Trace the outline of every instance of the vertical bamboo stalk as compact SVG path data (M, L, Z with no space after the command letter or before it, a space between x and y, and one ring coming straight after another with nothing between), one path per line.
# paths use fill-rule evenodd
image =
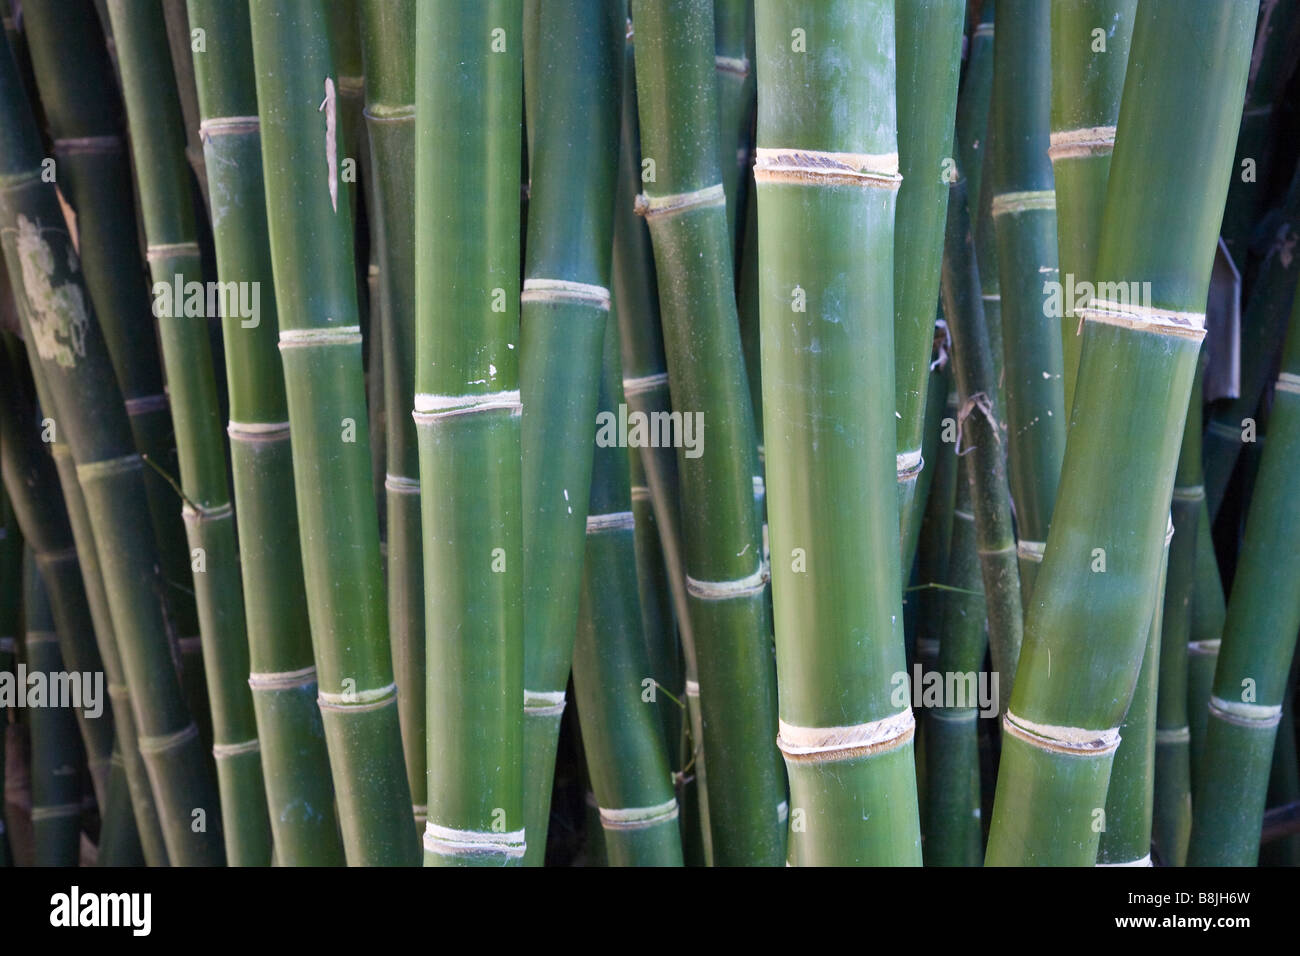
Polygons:
M1099 283L1137 283L1151 293L1120 302L1095 297L1087 308L1072 424L1050 539L1034 588L1015 688L1005 719L1001 763L986 863L1093 865L1118 731L1140 673L1182 429L1204 326L1204 307L1248 60L1254 4L1143 0L1137 13L1108 186L1096 275ZM1172 170L1159 161L1172 151L1186 160Z
M319 684L318 697L335 788L346 859L351 865L399 865L416 863L417 846L400 738L397 698L388 639L363 377L349 189L339 175L341 126L340 81L334 66L324 5L318 0L298 0L286 6L267 0L251 0L250 9L270 247L273 266L304 575Z
M21 545L14 514L5 490L0 487L0 528L4 528L0 540L0 673L15 673L18 631L21 625L22 565ZM9 867L15 863L5 820L7 801L4 795L4 779L8 721L5 707L0 707L0 867Z
M1191 628L1188 635L1188 712L1190 767L1193 795L1202 773L1202 759L1209 716L1208 709L1226 615L1226 602L1213 545L1208 507L1203 498L1198 516L1196 558L1196 577L1192 597Z
M427 686L428 818L423 841L425 864L518 864L525 852L523 791L523 575L518 324L523 15L520 0L491 0L468 9L451 0L417 4L416 37L416 410L421 486L437 492L422 495Z
M146 242L174 421L184 507L208 686L228 863L235 866L259 866L271 863L271 836L256 723L248 684L249 659L233 510L229 498L226 461L205 310L196 316L173 290L202 280L180 105L168 82L170 71L165 23L155 0L109 0L136 168Z
M706 423L707 446L677 449L683 517L684 563L693 634L700 635L696 657L703 743L708 760L708 815L714 861L721 865L752 864L778 865L785 859L786 793L774 740L777 719L767 592L768 572L763 560L760 523L753 496L757 446L741 349L722 176L718 164L713 9L703 0L634 0L633 17L644 192L637 203L648 224L654 251L673 413Z
M317 675L313 657L296 508L284 377L277 348L278 322L268 231L248 6L245 0L191 0L189 11L194 28L204 30L205 50L195 52L194 63L210 192L214 197L212 217L218 279L248 293L250 309L225 309L222 318L230 401L229 436L251 671L248 678L255 712L276 858L281 865L338 865L343 861L322 720L317 701Z

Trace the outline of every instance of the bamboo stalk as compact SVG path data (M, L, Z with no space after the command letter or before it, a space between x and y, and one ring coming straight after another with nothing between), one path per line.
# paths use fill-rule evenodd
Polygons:
M1203 312L1232 150L1235 113L1244 90L1254 3L1217 4L1143 0L1136 18L1108 188L1096 275L1099 282L1150 282L1150 296L1137 304L1095 298L1083 312L1085 325L1069 442L1046 557L1037 576L1015 688L1004 723L1002 756L986 864L1093 865L1118 731L1137 680L1145 647L1181 433L1204 325ZM1172 172L1158 160L1172 152L1187 159ZM1193 114L1180 106L1190 101L1199 105Z
M1082 326L1064 290L1073 288L1072 281L1091 281L1096 262L1107 182L1137 0L1051 0L1051 100L1049 153L1055 186L1059 271L1056 279L1064 286L1059 298L1063 362L1064 408L1067 418L1072 408Z
M959 172L966 178L968 200L978 205L986 162L988 158L988 119L992 96L993 70L994 0L983 0L979 8L979 19L970 32L966 52L966 65L958 95L955 124L955 139Z
M1012 520L1011 500L1004 458L991 335L984 310L986 299L980 291L981 272L976 262L965 179L952 183L947 219L942 280L943 306L952 340L953 363L959 409L956 419L959 426L957 455L971 455L972 466L967 470L987 614L990 652L994 671L999 675L999 710L1004 712L1015 679L1022 642L1021 587Z
M283 373L277 347L278 321L267 225L260 134L247 3L242 0L190 0L190 23L206 32L207 50L194 58L210 190L217 199L212 215L218 279L256 294L257 313L248 317L231 308L222 317L230 402L230 450L249 645L250 686L257 725L276 858L281 865L339 865L343 858L317 690L301 554Z
M53 184L41 180L41 145L7 48L0 60L0 126L3 185L0 202L6 261L33 362L51 400L42 404L68 438L92 527L139 736L139 744L153 789L170 860L179 865L217 864L222 860L219 806L208 759L202 751L197 728L183 699L164 617L154 541L148 522L143 470L99 323L91 311L76 252L66 231Z
M644 704L650 664L645 645L637 580L635 533L626 450L598 442L594 454L580 610L573 660L573 680L585 754L610 866L644 865L681 866L682 852L677 803L665 743L658 719ZM617 409L623 402L618 326L606 325L598 406L601 415L617 420Z
M82 813L81 774L85 757L78 734L77 719L70 707L60 706L52 699L29 709L28 718L31 743L31 815L35 841L35 866L74 866L78 863ZM65 667L47 593L32 550L29 546L24 552L22 579L25 657L29 674L43 674L47 687Z
M718 165L713 10L704 0L634 0L636 78L645 188L637 203L647 222L653 244L673 413L707 423L708 448L677 449L683 516L684 567L693 633L709 638L698 642L696 658L703 744L708 760L708 818L714 863L722 865L753 864L778 865L785 859L786 793L774 740L777 721L766 569L761 554L761 528L752 493L757 466L755 433L740 343L722 175Z
M410 197L414 189L415 85L415 3L411 0L394 3L365 0L361 5L363 45L367 75L365 116L374 164L376 215L371 241L381 249L378 298L381 303L386 454L387 542L389 630L398 687L404 750L417 827L424 826L427 800L427 766L423 575L418 447L415 424L410 414L415 394L415 217Z
M165 23L155 0L109 0L137 175L151 273L179 457L181 489L186 501L183 514L188 534L212 720L228 864L235 866L263 866L271 863L271 835L255 717L247 679L250 668L233 512L227 485L227 467L205 314L196 316L173 295L173 286L202 281L202 276L179 102L168 85L168 50Z
M916 550L924 499L917 501L917 480L924 466L922 438L934 332L934 306L938 295L949 180L954 173L953 142L965 0L898 0L895 7L896 26L898 151L902 181L897 196L894 257L894 357L897 424L896 461L902 548L902 569L909 571Z
M0 528L4 528L0 540L0 673L14 674L17 657L17 637L21 627L22 583L22 545L16 521L5 489L0 486ZM6 820L6 809L8 801L5 794L6 747L9 721L6 707L0 707L0 867L9 867L15 865Z
M1201 776L1194 797L1189 865L1254 865L1257 860L1269 771L1292 657L1300 627L1300 595L1295 588L1277 588L1277 581L1294 581L1300 572L1300 554L1293 541L1300 528L1300 511L1292 493L1295 464L1300 453L1300 297L1291 314L1260 471L1255 484L1233 586L1210 700Z
M1023 596L1027 604L1042 557L1056 498L1065 441L1066 413L1063 401L1061 337L1058 324L1048 320L1045 279L1059 279L1056 242L1056 204L1052 167L1049 157L1051 68L1050 5L1038 0L1000 0L998 25L994 46L994 162L991 213L995 224L1001 305L1003 372L1005 376L1008 474L1016 515L1017 548Z
M1202 758L1208 721L1208 708L1226 615L1226 601L1214 550L1207 504L1203 498L1199 511L1196 538L1196 564L1188 645L1188 676L1187 680L1190 769L1193 793L1202 774Z
M748 207L752 199L749 174L752 161L750 138L753 126L756 86L750 54L753 34L753 0L714 0L715 69L717 84L719 166L722 172L729 230L732 236L733 259L738 260L741 254Z
M519 863L525 852L523 773L523 576L518 325L520 154L523 18L520 0L495 0L466 9L451 0L417 4L416 105L416 421L422 487L438 491L421 497L424 556L429 797L424 863ZM500 53L489 45L496 29Z
M251 0L250 9L270 247L274 274L304 576L319 685L318 697L330 761L346 859L350 865L414 865L417 847L400 739L397 696L388 641L362 366L349 191L339 176L342 85L334 67L324 4L304 0L285 7L267 0Z

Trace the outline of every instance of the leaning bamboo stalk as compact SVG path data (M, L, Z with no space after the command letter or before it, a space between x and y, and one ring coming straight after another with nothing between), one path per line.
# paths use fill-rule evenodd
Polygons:
M1093 865L1099 836L1096 812L1103 807L1120 725L1139 674L1157 579L1181 432L1204 326L1203 312L1248 60L1254 2L1227 4L1143 0L1136 19L1108 187L1096 276L1099 282L1150 282L1149 305L1094 299L1087 308L1070 437L1046 557L1036 580L1015 687L1004 722L1003 744L987 864ZM1159 159L1172 153L1185 158L1172 173ZM1199 105L1193 114L1177 106L1190 101Z
M896 431L896 463L902 547L902 568L910 571L925 501L917 501L917 482L924 465L922 438L934 332L934 309L939 287L949 179L954 175L953 142L965 0L897 0L895 7L899 171L903 178L897 195L894 257L894 347Z
M281 865L339 865L343 858L317 690L295 498L284 377L277 348L278 322L267 226L260 134L247 3L242 0L190 0L191 24L204 31L208 46L194 61L209 187L218 200L212 215L218 278L256 295L256 314L228 307L222 317L230 406L229 437L251 672L248 676L256 718L276 857Z
M633 35L629 27L625 50L620 154L613 227L612 298L620 304L614 311L619 325L624 397L629 410L653 419L671 412L671 397L657 293L657 281L650 236L645 220L635 213L635 199L641 188L641 154L636 93ZM681 762L678 795L686 825L692 828L687 837L688 862L696 862L690 851L697 849L700 862L711 863L706 776L696 654L684 568L682 517L676 449L650 444L636 450L664 561L668 591L682 653L682 683L670 689L687 702L685 717L689 724L689 748ZM636 477L639 469L634 464L634 512L637 504ZM642 535L642 525L638 519L638 540Z
M913 747L914 719L908 701L898 701L893 676L904 671L897 491L894 487L893 289L894 209L899 180L892 89L895 79L892 2L768 3L758 10L757 35L760 87L756 180L760 210L760 261L766 263L760 285L768 500L781 717L779 738L791 784L791 806L807 823L791 832L791 861L797 865L921 863ZM851 504L839 501L834 511L809 504L846 486L859 489ZM818 103L838 102L850 121L833 123ZM826 39L802 51L796 37L803 31ZM852 568L872 568L869 578L843 572Z
M30 709L28 717L31 742L31 816L34 834L35 866L74 866L78 864L82 808L81 781L84 759L75 716L71 708L50 700ZM24 643L28 672L45 674L48 685L65 667L47 593L32 550L28 546L23 554L23 593Z
M118 84L104 46L99 17L89 0L71 0L65 4L41 0L24 5L26 30L41 101L52 134L59 188L76 213L77 251L84 267L84 281L104 335L123 396L137 449L169 475L178 471L173 426L158 349L148 287L140 278L147 273L139 247L129 154L127 149ZM192 711L205 740L209 738L196 603L193 598L190 554L173 487L158 469L146 468L144 482L166 587L165 598L178 637L184 680Z
M1132 699L1120 730L1121 741L1117 749L1107 791L1104 812L1104 829L1098 843L1097 866L1152 866L1152 834L1155 811L1160 736L1157 724L1157 697L1163 629L1164 595L1170 543L1176 536L1172 519L1165 537L1165 546L1142 663Z
M540 865L544 858L559 727L578 620L593 455L592 424L596 420L602 349L609 308L613 202L618 156L620 85L626 20L617 16L617 5L586 0L561 0L541 8L534 79L538 106L532 147L526 266L522 297L521 360L525 641L524 740L525 825L530 841L525 864Z
M752 159L750 148L756 87L749 49L753 34L753 0L714 0L715 69L717 84L719 165L722 172L728 224L732 237L733 257L738 259L741 254L748 204L752 201L750 174Z
M339 176L340 96L323 3L303 0L286 8L269 0L252 0L250 10L270 248L273 266L304 575L319 684L318 697L334 783L346 859L353 865L403 865L417 862L417 843L403 758L387 626L364 389L349 192Z
M41 144L7 47L0 59L0 126L3 186L0 202L6 261L33 362L51 400L43 405L68 439L90 517L143 754L171 861L179 865L212 864L222 861L219 807L209 762L182 694L164 617L142 468L102 331L89 305L79 263L52 184L41 180Z
M1194 797L1189 865L1254 865L1257 860L1268 778L1296 636L1300 628L1300 591L1293 587L1278 587L1276 582L1294 582L1300 574L1300 551L1294 544L1300 529L1300 510L1293 492L1295 470L1300 459L1300 296L1293 307L1260 469L1255 485L1230 600L1208 711L1209 717L1200 776Z
M978 204L987 158L989 154L987 137L989 109L992 97L993 70L994 0L983 0L978 21L971 30L966 48L966 65L958 96L955 124L955 140L958 169L966 179L969 202Z
M1022 639L1021 589L997 395L995 359L980 286L982 274L977 264L965 179L954 181L948 208L942 276L943 307L952 340L953 363L959 409L956 419L959 426L957 455L971 455L972 466L965 472L970 488L986 607L993 670L999 675L999 710L1005 710L1017 671Z
M235 866L263 866L271 863L271 834L256 723L248 681L250 667L234 520L227 484L227 466L205 310L197 317L173 290L203 281L180 107L171 85L165 22L155 0L108 0L134 154L144 229L180 466L180 487L185 499L183 515L188 534L212 722L228 864Z
M519 226L523 15L520 0L492 0L467 10L453 0L417 4L416 35L416 393L414 401L422 487L437 491L421 497L424 548L428 761L428 819L424 836L425 864L518 863L525 853L523 791L523 577L519 367ZM499 50L490 47L495 29Z
M1048 318L1046 280L1058 280L1055 191L1049 156L1051 68L1050 5L1039 0L1000 0L994 49L994 123L991 215L995 224L1000 291L1003 369L1005 375L1008 473L1015 509L1021 584L1027 603L1040 564L1057 493L1066 428L1062 381L1063 358L1059 324Z
M643 161L654 165L654 177L643 175L644 192L637 203L648 224L653 246L674 415L706 422L708 447L677 450L683 519L684 563L692 631L710 640L697 642L696 657L703 741L708 760L708 815L714 861L720 865L753 864L779 865L785 858L786 793L774 740L777 722L770 622L760 524L752 493L757 464L755 433L741 350L722 174L718 166L716 89L712 5L701 0L635 0L633 7L637 93Z
M616 443L603 443L598 434L593 464L579 620L574 648L573 679L587 763L610 866L646 865L680 866L683 855L676 799L665 742L658 719L644 703L650 661L645 647L637 578L635 531L626 451ZM599 399L600 417L615 423L623 400L618 327L611 323L606 326Z
M1074 281L1090 281L1095 267L1107 182L1137 0L1051 0L1051 98L1049 154L1054 178L1059 271L1055 278L1070 290ZM1067 419L1072 408L1081 329L1072 301L1064 301L1064 294L1059 298L1063 362L1064 408Z
M361 4L363 45L367 75L365 116L373 161L376 207L371 242L381 248L377 294L381 310L386 447L387 551L389 627L397 683L404 749L417 826L425 822L427 759L424 655L423 578L418 447L415 424L410 414L415 392L415 218L410 197L414 189L415 83L415 0L392 3L366 0Z

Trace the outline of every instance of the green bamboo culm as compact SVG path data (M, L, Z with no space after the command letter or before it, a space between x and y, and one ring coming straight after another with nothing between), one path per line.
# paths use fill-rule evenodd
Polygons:
M1137 13L1108 186L1096 275L1098 282L1133 283L1150 291L1139 305L1095 299L1082 311L1085 323L1068 447L1046 556L1035 583L1016 683L1006 717L998 782L986 864L1093 865L1100 835L1095 810L1103 807L1119 730L1139 674L1147 636L1184 419L1204 327L1203 313L1248 62L1255 4L1143 0ZM1173 154L1185 158L1172 173L1159 158Z
M205 741L210 741L210 721L205 689L190 552L176 494L169 480L178 470L173 424L159 356L145 263L141 254L129 152L127 148L118 80L108 56L100 18L90 0L35 0L24 5L24 20L43 109L53 138L58 185L77 215L78 250L91 303L100 323L123 396L137 449L156 466L145 469L144 481L166 589L165 599L179 642L184 685L191 710Z
M950 154L953 142L965 0L899 0L895 4L897 65L898 162L902 180L897 196L894 257L894 353L897 424L896 463L902 543L902 568L911 569L925 501L917 501L917 481L923 468L922 435L934 331L934 306L938 295L949 180L956 175L954 158Z
M250 309L226 309L222 321L230 406L229 437L250 663L249 681L256 718L276 860L282 865L341 865L343 857L322 720L317 701L317 681L303 573L284 376L277 347L278 324L267 220L251 36L247 0L190 0L189 13L192 27L203 30L206 48L193 54L209 189L215 200L212 217L218 279L248 292Z
M999 0L994 55L993 165L991 210L996 238L999 279L1003 372L1005 376L1008 474L1014 503L1022 591L1027 602L1040 564L1057 493L1066 429L1062 379L1063 360L1059 324L1048 319L1047 281L1058 279L1055 195L1052 166L1049 158L1051 69L1050 4L1039 0Z
M1188 648L1187 706L1189 731L1190 767L1193 795L1202 773L1202 759L1209 716L1208 709L1226 615L1226 600L1213 545L1208 508L1204 499L1198 517L1196 555L1196 579L1193 589Z
M1152 866L1152 835L1156 804L1157 752L1160 738L1157 723L1157 691L1160 674L1165 586L1170 544L1176 534L1171 519L1166 535L1151 621L1134 694L1119 731L1121 739L1115 754L1104 809L1106 827L1099 840L1097 866Z
M406 865L418 862L418 846L401 746L397 700L388 635L364 388L349 193L341 174L339 91L327 30L327 13L321 0L297 0L287 6L270 0L249 2L268 223L291 442L302 559L319 687L318 694L347 862L351 865Z
M1257 861L1267 785L1290 665L1300 627L1300 596L1294 588L1278 588L1278 581L1294 581L1300 572L1300 553L1293 542L1300 531L1300 509L1293 494L1295 468L1300 456L1300 295L1292 311L1260 468L1255 484L1233 586L1210 700L1201 774L1194 793L1192 831L1188 862L1192 866L1253 866Z
M892 90L895 80L892 2L791 2L762 4L756 24L760 101L755 173L759 203L760 261L767 263L760 284L767 486L781 716L779 742L790 778L791 804L805 815L805 828L792 827L790 860L796 865L919 865L921 860L913 746L914 717L893 676L905 671L895 475L894 308L893 284L894 210L899 180ZM822 508L832 488L857 487L851 503ZM844 571L871 568L868 577Z
M747 204L753 200L750 194L750 141L755 103L756 84L749 50L753 35L753 0L714 0L715 67L717 87L719 165L722 171L729 229L732 235L733 256L738 259L743 239Z
M220 809L209 758L203 753L197 728L182 693L160 598L162 590L140 458L101 328L91 308L78 259L64 224L55 185L41 179L43 150L7 44L0 61L0 224L7 266L36 377L44 379L45 410L68 439L92 527L143 756L171 863L179 865L215 865L223 862Z
M1060 290L1055 300L1061 324L1063 364L1064 406L1067 417L1072 406L1082 328L1074 310L1075 296L1065 294L1079 283L1091 280L1096 261L1107 182L1137 0L1051 0L1051 128L1048 152L1054 177Z
M984 595L991 662L998 677L999 710L1004 712L1015 680L1023 635L1020 582L1009 485L1004 456L993 337L987 317L975 249L975 230L971 223L966 180L958 178L952 185L948 208L941 282L943 309L951 336L958 409L955 419L958 427L956 455L970 457L973 465L964 472L969 484Z
M193 313L186 284L203 282L180 105L172 85L165 23L156 0L110 0L109 7L134 155L149 265L154 283L154 314L158 319L177 444L184 509L212 717L227 859L231 866L259 866L271 863L271 834L255 716L247 680L250 666L233 510L229 498L225 452L205 308Z
M617 5L598 0L553 0L540 9L535 66L529 70L537 105L530 159L531 179L521 317L521 362L524 572L524 768L526 865L540 865L544 858L557 744L578 621L593 455L593 432L601 374L601 358L609 307L614 192L617 170L625 23Z
M956 111L955 136L958 171L966 179L968 199L973 205L978 203L986 164L991 168L988 158L987 137L988 119L992 96L993 70L994 0L983 0L979 12L979 20L969 33L965 68L960 87Z
M627 452L615 439L619 405L623 403L618 326L611 321L605 330L596 445L594 455L579 620L574 650L573 679L588 766L609 865L681 866L683 857L678 806L660 721L645 703L650 662L642 629Z
M753 416L740 341L722 175L718 166L713 10L704 0L633 0L635 59L644 192L637 200L652 237L673 410L683 422L705 422L708 448L698 446L705 433L696 425L695 449L678 448L686 584L692 632L710 638L696 643L696 660L703 743L708 765L708 815L713 861L720 865L780 865L785 859L788 806L778 750L775 672L771 655L771 630L760 521L752 493L758 466Z
M422 550L418 450L415 424L410 414L415 390L415 223L413 202L415 166L415 1L406 0L396 3L365 0L361 3L363 48L367 68L365 117L375 171L376 225L370 240L382 247L378 291L381 306L386 457L387 547L389 631L398 688L403 744L417 827L425 824L427 772Z
M454 0L434 0L416 6L416 373L414 411L419 447L422 512L427 685L428 817L423 839L425 865L519 864L524 856L523 751L524 689L522 503L519 372L520 214L523 13L520 0L492 0L467 8Z
M70 707L49 699L41 706L32 706L29 711L31 799L31 817L34 836L34 863L38 866L76 866L79 860L82 805L81 783L85 757L78 734L76 715ZM41 673L51 679L65 668L46 590L32 550L28 546L24 551L22 577L25 663L29 673Z

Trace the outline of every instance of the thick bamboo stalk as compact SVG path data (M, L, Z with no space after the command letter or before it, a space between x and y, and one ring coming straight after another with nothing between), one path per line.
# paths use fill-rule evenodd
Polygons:
M389 632L397 681L404 750L417 827L425 823L427 776L423 575L418 447L415 424L410 414L415 392L415 217L410 198L415 186L415 2L411 0L396 3L366 0L361 4L363 47L367 69L365 117L374 165L376 213L370 241L382 249L378 296L381 306L386 453L387 543Z
M954 181L948 209L942 277L943 307L952 340L954 374L958 396L958 455L971 455L972 465L965 474L970 487L986 606L992 665L999 678L999 710L1005 710L1017 671L1022 639L1021 589L1004 452L992 341L984 308L986 300L980 291L981 273L977 265L965 180Z
M1137 0L1051 0L1051 99L1049 156L1054 177L1059 271L1055 278L1062 286L1058 298L1063 360L1064 409L1068 419L1072 407L1082 329L1072 301L1066 301L1065 289L1074 289L1073 283L1092 281L1100 239L1101 219Z
M658 300L657 281L649 231L644 219L635 213L635 199L641 188L641 158L632 31L625 48L620 156L613 226L612 294L619 306L614 312L619 325L624 396L630 414L637 411L651 420L671 413L671 397ZM689 734L670 735L668 739L689 744L679 763L679 801L682 807L688 863L711 863L703 734L695 645L685 578L679 476L675 448L651 443L636 449L665 565L667 587L682 653L681 681L669 689L688 705L682 717L689 723ZM634 512L637 508L638 466L633 464ZM642 537L643 524L638 514L638 542Z
M1062 378L1063 361L1059 323L1048 318L1046 280L1059 278L1056 242L1056 204L1052 167L1049 157L1051 68L1050 5L1039 0L998 0L998 24L994 47L994 123L991 215L995 225L1000 290L1003 369L1005 375L1008 473L1016 514L1017 551L1026 606L1042 556L1055 503L1065 441L1066 423Z
M428 761L428 820L424 836L425 864L520 863L525 851L523 793L523 577L519 367L519 226L523 16L520 0L493 0L467 9L452 0L417 4L416 107L416 421L422 488L437 489L421 498L424 548Z
M109 0L141 201L142 216L177 444L184 508L210 704L228 864L235 866L263 866L271 863L271 835L254 710L247 682L250 668L234 520L227 482L227 467L205 311L194 316L173 290L203 281L179 101L168 84L170 71L165 23L155 0Z
M276 859L281 865L339 865L343 858L320 711L303 574L283 373L277 348L278 322L267 226L260 134L247 3L242 0L191 0L189 12L193 26L204 31L209 48L194 61L210 190L216 198L211 214L219 280L246 294L256 310L228 308L222 318L230 401L229 436L251 671L249 681L257 723Z
M1300 511L1293 493L1296 463L1300 458L1300 297L1292 309L1260 470L1254 489L1230 600L1211 698L1201 774L1194 796L1189 865L1254 865L1257 860L1268 778L1287 679L1300 625L1300 590L1276 582L1294 582L1300 574L1300 549L1295 548L1295 537L1300 531Z
M1046 556L1035 583L1015 687L1005 719L998 785L986 863L1093 865L1118 731L1140 673L1182 428L1204 326L1203 313L1245 78L1255 4L1144 0L1137 13L1108 187L1096 275L1099 283L1139 283L1150 295L1117 301L1095 297L1087 308L1070 437ZM1185 158L1173 172L1159 160L1172 153Z
M31 813L37 866L76 866L79 859L82 806L81 783L85 757L78 734L77 718L70 706L56 706L54 699L29 708L28 717L31 746ZM25 661L28 674L44 674L46 686L51 686L56 675L64 671L65 667L47 593L32 550L28 547L24 552L22 579Z
M934 306L938 295L949 180L956 174L952 152L965 0L897 0L895 7L896 27L898 151L901 182L897 196L894 257L894 347L896 431L896 461L902 548L902 569L911 570L925 499L917 500L917 480L924 466L922 436L934 332Z
M1159 683L1165 588L1170 542L1176 535L1172 520L1166 535L1165 546L1142 663L1132 699L1120 729L1121 740L1116 752L1106 797L1104 829L1099 841L1097 866L1150 866L1158 766L1159 730L1157 726L1157 691Z
M401 746L397 700L389 646L365 400L349 191L340 174L340 80L334 66L324 5L317 0L299 0L287 6L264 0L249 3L270 246L273 267L304 573L319 686L318 696L347 860L351 865L403 865L417 862L417 843Z
M596 798L609 865L681 866L683 857L679 813L665 741L658 718L644 703L651 663L646 650L637 582L635 531L626 451L622 447L598 442L594 454L579 620L574 650L573 679L592 790ZM599 400L600 416L617 421L617 408L623 403L618 327L610 322L606 329Z
M620 90L626 19L618 17L617 5L586 0L565 0L541 6L534 79L538 104L532 148L526 267L522 299L521 360L525 640L524 742L525 826L530 842L525 864L540 865L544 858L559 725L577 629L593 451L592 424L596 419L602 348L609 307L614 185L617 174Z
M42 181L40 141L7 48L0 60L0 126L3 186L0 202L6 261L33 362L50 399L44 406L68 439L90 518L139 736L171 862L181 865L215 864L222 861L220 813L210 762L201 749L198 732L182 695L162 607L157 555L149 522L143 470L101 328L90 306L76 253L66 229L53 184Z
M696 658L703 742L708 759L708 814L714 863L778 865L785 860L786 792L774 740L777 727L775 676L760 523L752 492L757 463L755 434L740 342L722 176L718 164L712 4L698 0L634 0L633 13L644 192L637 202L647 221L653 245L673 410L683 424L705 422L707 447L677 448L683 518L684 562L692 631L709 639L697 641Z
M172 421L156 339L156 330L139 238L118 82L105 50L99 17L89 0L37 0L24 5L24 18L42 105L53 140L59 189L76 213L77 248L91 302L100 323L123 396L137 449L159 468L145 468L144 483L166 587L165 598L180 647L186 693L204 741L211 740L190 558L184 524L178 514L176 493L162 472L174 476L178 471Z
M760 102L756 172L760 225L761 292L765 434L781 718L779 740L791 782L791 805L807 826L791 826L791 861L796 864L920 864L913 747L914 718L908 702L897 700L895 675L904 671L896 491L889 478L894 474L893 295L894 208L899 179L894 124L893 4L889 3L788 3L763 5L757 19ZM857 487L853 500L825 508L836 488ZM869 578L843 572L851 568L871 568ZM798 37L823 37L803 51ZM841 103L834 114L820 106Z

